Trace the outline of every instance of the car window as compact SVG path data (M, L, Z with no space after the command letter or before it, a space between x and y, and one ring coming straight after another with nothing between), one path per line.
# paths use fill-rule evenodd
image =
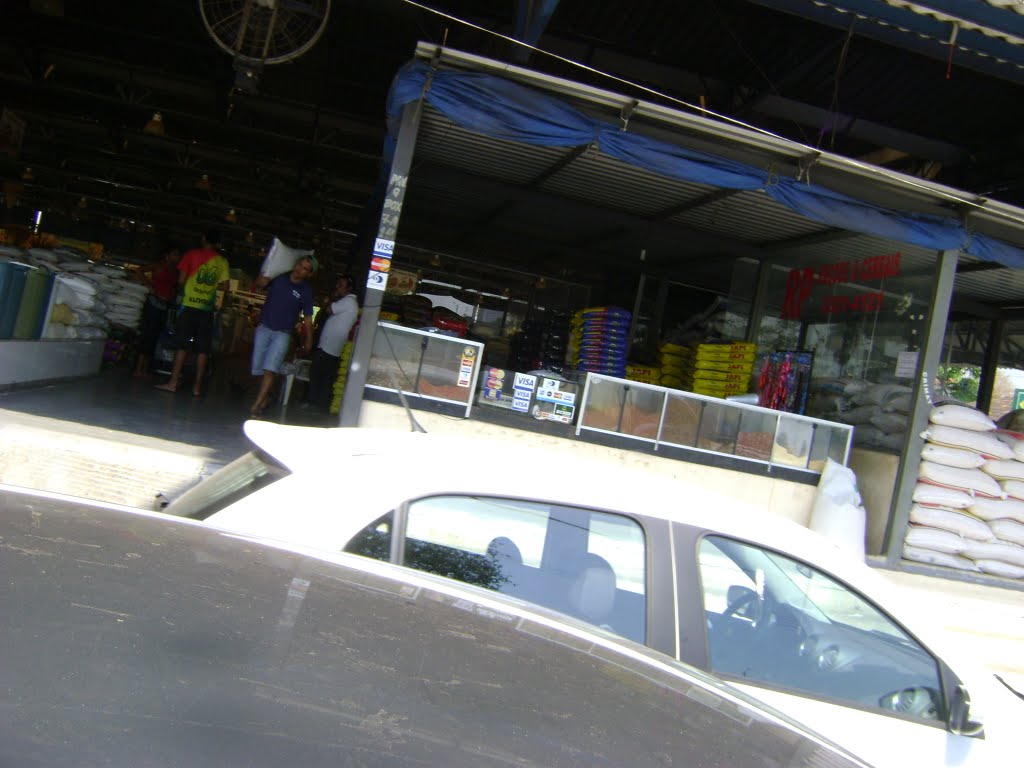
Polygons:
M646 547L643 529L637 522L624 516L578 508L503 498L453 495L420 499L409 504L401 559L404 565L500 592L558 610L643 643L645 635ZM387 560L394 516L388 514L367 527L346 547L347 551Z
M701 541L699 557L711 670L716 673L806 693L848 705L932 720L943 718L938 662L892 620L861 595L817 569L777 553L723 537L709 535Z
M345 546L344 551L384 561L389 561L391 544L394 513L389 512L361 531Z

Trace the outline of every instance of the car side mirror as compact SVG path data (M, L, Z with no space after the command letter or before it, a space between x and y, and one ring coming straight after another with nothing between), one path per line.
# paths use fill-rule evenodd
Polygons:
M984 724L970 719L970 696L963 685L958 685L954 691L951 698L948 725L949 731L958 735L975 738L984 738Z

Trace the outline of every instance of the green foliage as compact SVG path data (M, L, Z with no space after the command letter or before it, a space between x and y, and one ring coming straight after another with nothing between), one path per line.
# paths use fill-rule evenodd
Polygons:
M938 379L943 388L949 396L967 404L975 405L977 401L979 385L980 367L976 366L951 364L938 366Z

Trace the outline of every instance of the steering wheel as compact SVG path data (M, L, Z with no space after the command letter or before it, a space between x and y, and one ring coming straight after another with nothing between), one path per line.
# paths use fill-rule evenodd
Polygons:
M765 616L765 599L751 588L735 585L729 588L728 603L722 614L723 618L735 618L749 622L752 629L756 629L761 626Z

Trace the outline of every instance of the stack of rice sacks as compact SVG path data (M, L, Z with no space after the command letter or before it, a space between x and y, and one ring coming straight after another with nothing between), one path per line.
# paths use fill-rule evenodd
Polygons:
M329 411L332 414L339 414L347 381L348 375L354 344L350 339L346 343L341 352L337 378L334 383L332 390L332 396Z
M142 313L148 290L143 284L129 281L126 272L122 268L95 264L89 277L103 289L101 296L108 307L107 318L112 325L135 331L139 329Z
M32 249L28 252L31 262L55 272L52 310L42 338L55 339L91 339L106 338L111 325L137 332L141 320L142 310L148 290L145 286L129 280L126 271L119 267L91 263L79 251L59 248L54 250Z
M626 373L625 378L632 381L654 385L661 385L661 376L660 369L655 366L651 366L638 363L629 363L626 367Z
M609 306L587 308L574 313L571 324L570 351L573 365L577 370L624 378L626 374L628 348L632 313L625 309Z
M43 267L54 273L54 282L47 321L42 333L42 339L106 339L110 324L106 316L109 309L103 299L104 287L88 276L92 266L78 252L62 249L52 250L35 248L28 251L29 259L34 265Z
M668 342L663 342L658 349L659 354L660 378L658 383L663 386L675 389L682 389L684 370L692 361L693 354L691 348Z
M1017 433L998 432L994 422L984 413L962 405L946 404L931 409L928 430L922 434L925 444L903 549L903 559L1024 580L1024 439Z
M752 372L756 351L756 344L749 342L726 342L704 343L690 346L691 353L684 361L682 388L698 394L720 397L749 392Z
M808 415L855 426L854 443L860 447L877 447L900 451L905 444L913 389L904 385L892 383L875 384L862 379L844 378L820 378L813 381L807 411Z

